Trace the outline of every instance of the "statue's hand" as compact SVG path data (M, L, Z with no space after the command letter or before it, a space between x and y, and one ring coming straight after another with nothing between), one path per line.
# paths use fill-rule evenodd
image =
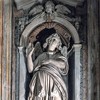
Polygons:
M30 74L33 70L34 65L32 60L32 56L34 49L34 48L32 43L29 43L26 49L27 64L28 66L27 65L28 69L28 71Z
M35 48L34 48L32 43L29 43L26 49L26 56L27 58L30 54L30 57L32 55Z

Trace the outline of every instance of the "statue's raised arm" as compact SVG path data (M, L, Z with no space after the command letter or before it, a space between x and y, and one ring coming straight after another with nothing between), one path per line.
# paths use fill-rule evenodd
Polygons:
M32 43L29 43L26 49L26 53L27 63L28 71L30 74L33 70L35 66L34 67L34 62L37 57L41 54L42 54L43 50L42 52L42 49L40 45L40 42L37 42L34 47Z
M33 70L34 64L32 59L32 55L34 51L35 48L33 47L32 43L29 43L26 50L26 54L27 62L28 71L30 74Z

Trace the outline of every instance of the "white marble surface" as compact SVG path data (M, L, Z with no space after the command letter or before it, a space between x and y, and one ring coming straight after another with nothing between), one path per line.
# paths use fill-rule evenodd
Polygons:
M26 9L37 3L41 3L45 1L46 0L14 0L17 6L18 11L20 9ZM83 0L55 0L60 2L66 4L73 6L75 6L81 2L85 1Z

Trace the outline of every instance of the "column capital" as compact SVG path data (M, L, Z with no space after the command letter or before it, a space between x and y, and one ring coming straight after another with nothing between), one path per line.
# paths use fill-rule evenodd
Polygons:
M19 47L18 48L19 52L23 52L23 48L25 47L21 46Z
M82 48L82 44L74 44L73 47L76 48L80 48L81 49Z
M75 51L79 52L82 47L82 44L74 44L73 46Z

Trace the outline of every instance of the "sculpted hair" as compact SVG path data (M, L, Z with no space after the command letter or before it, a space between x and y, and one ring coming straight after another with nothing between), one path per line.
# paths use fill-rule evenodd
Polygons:
M57 48L59 50L61 50L62 46L61 48L62 44L61 40L58 34L56 33L51 35L46 39L46 41L43 45L44 48L47 48L48 44L49 45L53 38L57 38L59 40L59 44Z

